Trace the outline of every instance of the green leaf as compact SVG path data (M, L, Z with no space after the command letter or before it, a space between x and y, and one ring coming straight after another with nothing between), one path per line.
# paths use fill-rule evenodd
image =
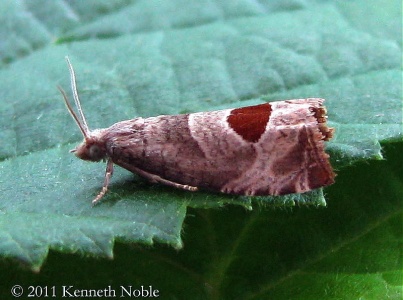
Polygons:
M5 271L1 276L6 288L0 295L8 299L15 277L28 284L46 283L58 286L86 282L81 288L104 287L113 274L120 274L112 282L116 289L122 284L152 284L167 296L179 298L248 299L359 299L398 298L401 294L401 200L403 193L401 162L402 129L401 42L401 4L397 1L273 1L267 2L233 1L32 1L18 2L8 0L0 2L0 60L0 142L0 254ZM92 208L90 202L102 187L105 165L81 162L68 152L83 138L65 108L55 85L69 87L69 74L63 57L69 56L76 70L82 104L91 128L102 128L125 119L236 107L276 100L311 97L325 98L330 124L337 129L335 138L327 144L333 165L339 174L334 186L324 189L329 207L317 209L300 207L272 211L267 207L325 206L322 189L302 195L251 198L202 193L190 193L148 183L117 167L108 194L100 205ZM9 260L22 262L37 271L49 257L39 276L18 271ZM119 242L152 245L156 242L186 249L177 252L160 246L132 248ZM79 253L86 256L115 257L113 262L88 260L65 253ZM129 273L124 277L121 268Z

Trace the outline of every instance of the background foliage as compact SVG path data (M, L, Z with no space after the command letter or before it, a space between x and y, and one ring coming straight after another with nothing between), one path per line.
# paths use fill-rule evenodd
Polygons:
M79 289L150 285L159 290L162 299L400 299L402 295L402 205L403 187L402 138L401 3L397 1L314 1L127 1L7 1L0 2L0 214L1 298L8 299L12 285L21 284L27 292L28 285L55 286L60 296L61 285L73 285ZM109 194L99 206L91 208L90 201L102 185L104 165L80 162L67 152L81 140L80 134L64 107L55 85L70 86L64 55L69 55L77 73L80 96L91 128L106 127L122 119L228 108L282 99L313 97L326 97L330 125L336 128L336 135L326 148L338 173L336 184L324 190L327 207L321 190L306 194L285 197L237 198L207 193L188 193L148 183L117 167Z

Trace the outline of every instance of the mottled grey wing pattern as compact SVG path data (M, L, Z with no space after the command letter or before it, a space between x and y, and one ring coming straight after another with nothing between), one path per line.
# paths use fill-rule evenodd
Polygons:
M264 131L256 142L247 141L233 129L227 120L233 110L226 110L171 116L162 116L143 119L141 118L117 123L105 131L111 133L106 147L114 150L108 154L116 164L136 173L138 169L176 183L233 194L254 195L276 195L303 192L332 183L334 175L324 149L323 137L318 128L318 123L314 114L310 109L311 103L288 103L283 101L273 103L271 115ZM290 118L290 114L294 114L294 119Z

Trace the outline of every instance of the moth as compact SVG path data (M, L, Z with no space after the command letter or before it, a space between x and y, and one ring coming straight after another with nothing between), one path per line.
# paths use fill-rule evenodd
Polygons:
M332 184L335 176L326 153L324 143L333 137L334 129L327 126L326 110L323 104L324 100L319 98L298 99L266 103L247 107L177 115L164 115L146 118L136 118L119 122L107 128L90 130L83 112L78 94L75 73L68 57L66 59L70 74L72 92L77 112L76 114L62 87L58 87L70 114L78 126L84 138L83 142L71 151L82 160L97 162L103 160L107 161L103 187L91 203L96 204L106 194L113 172L114 163L149 180L153 183L159 183L189 191L195 191L202 189L236 195L280 195L305 192Z

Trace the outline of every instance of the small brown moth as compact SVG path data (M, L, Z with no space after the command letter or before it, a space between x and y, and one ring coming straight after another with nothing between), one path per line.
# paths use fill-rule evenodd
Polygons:
M324 148L324 142L332 138L334 130L326 125L326 110L323 104L323 99L316 98L298 99L274 102L241 108L177 115L165 115L147 118L137 118L116 123L105 129L90 130L81 107L76 85L75 73L67 56L66 58L70 73L73 96L78 114L75 113L63 89L58 87L63 96L67 108L84 136L84 141L71 151L80 159L92 161L107 160L107 164L103 188L91 203L95 204L106 194L113 171L114 163L155 183L160 183L190 191L196 191L200 188L224 193L242 195L280 195L305 192L332 184L335 176Z

